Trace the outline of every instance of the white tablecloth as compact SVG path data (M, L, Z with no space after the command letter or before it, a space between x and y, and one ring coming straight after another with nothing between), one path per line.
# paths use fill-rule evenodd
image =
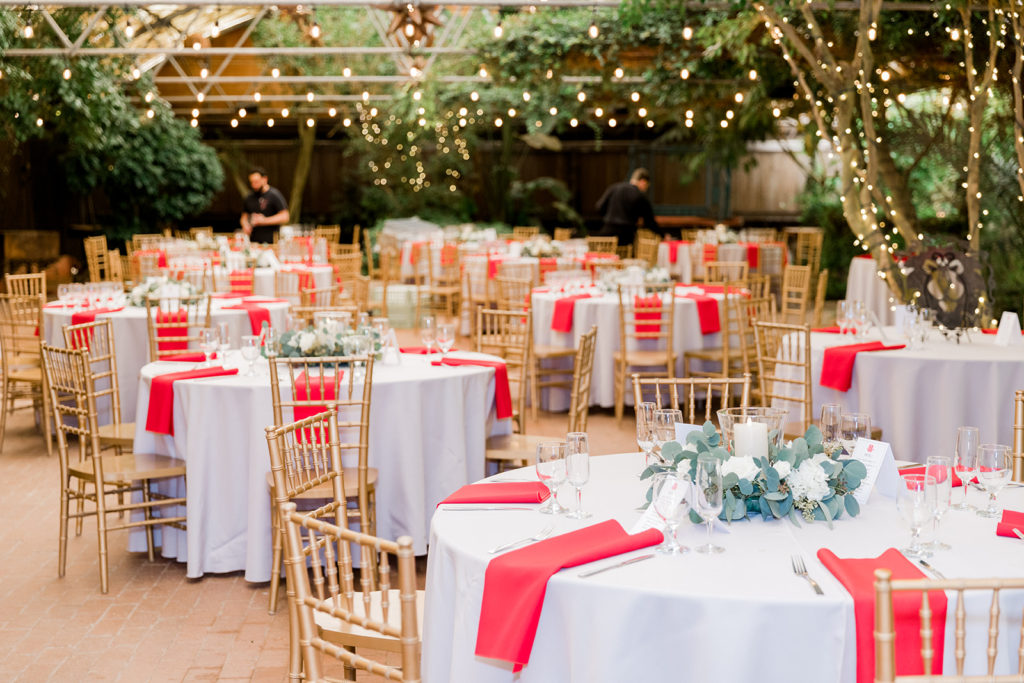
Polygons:
M891 307L896 304L894 297L885 280L878 277L876 264L873 258L856 257L851 260L848 275L847 286L845 298L851 301L861 300L869 310L873 311L882 325L892 325L895 321L895 317Z
M729 533L715 530L715 542L727 549L720 555L662 556L585 579L577 576L583 571L615 560L560 571L549 580L529 663L516 675L507 664L473 655L489 547L538 532L551 518L528 512L437 512L432 522L423 641L423 678L426 683L611 683L673 680L731 682L853 683L856 661L853 601L839 582L816 560L816 550L826 546L841 557L873 557L890 547L904 547L910 536L892 501L874 496L858 518L837 520L832 531L822 522L795 527L790 521L763 522L759 519L734 523ZM955 549L938 553L932 560L949 578L1019 574L1024 562L1024 542L995 536L995 520L982 519L972 512L949 512L943 523L942 535ZM584 522L559 517L555 535L614 517L628 531L638 518L646 482L640 482L641 454L593 457L591 482L584 488L584 506L596 514ZM984 666L989 594L968 593L967 668L976 674ZM1003 620L997 670L1007 674L1015 666L1024 591L1002 593ZM791 569L790 556L799 553L826 594L818 597ZM945 654L946 672L954 671L952 625L955 602L949 601ZM703 541L704 528L685 522L678 537L691 547ZM1011 508L1024 509L1024 489L1006 489L1000 496ZM617 559L654 552L646 548ZM974 491L971 502L981 503L983 494Z
M187 562L187 576L244 570L247 581L268 581L271 575L270 501L265 477L270 468L264 428L273 423L268 369L262 361L262 375L179 381L174 384L174 436L144 431L151 378L188 364L161 362L144 366L139 382L137 409L141 423L134 444L135 451L163 453L188 461L187 533L164 529L163 555ZM485 475L484 456L486 436L510 431L509 420L496 420L494 413L494 370L482 366L434 367L425 356L405 355L400 366L375 365L371 396L369 466L379 469L377 489L377 532L381 537L393 539L404 534L413 536L416 554L426 553L429 520L437 503L459 487ZM145 549L136 535L131 549Z
M138 379L140 370L149 360L148 337L145 308L128 306L119 311L97 315L97 319L111 318L117 359L122 422L135 422ZM211 324L215 327L221 322L228 322L232 347L239 348L242 336L252 334L248 313L244 310L226 310L222 307L240 304L241 299L213 299L211 303ZM63 328L71 323L73 310L65 308L43 308L44 334L47 344L64 348ZM272 326L284 329L288 303L268 302L263 304L269 311ZM187 368L189 364L180 364Z
M703 253L704 245L695 243L679 244L676 263L670 263L669 243L664 241L659 244L657 260L658 266L667 269L678 281L686 283L692 282L693 276L703 277ZM784 264L784 248L780 243L761 244L759 251L758 272L774 275L780 275ZM717 245L716 256L717 261L748 261L748 252L747 243L726 243Z

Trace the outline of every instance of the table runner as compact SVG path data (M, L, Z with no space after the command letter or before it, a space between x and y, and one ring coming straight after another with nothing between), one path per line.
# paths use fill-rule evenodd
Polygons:
M495 503L540 503L550 497L550 491L542 482L485 482L465 485L460 488L443 500L438 504Z
M1001 520L997 525L997 535L1019 539L1019 537L1014 533L1014 529L1024 533L1024 512L1010 510L1004 509Z
M167 373L153 377L151 382L149 402L146 424L146 431L174 435L173 412L173 383L179 380L194 379L219 376L234 375L238 373L238 368L228 369L221 367L195 369L181 372Z
M496 418L501 419L513 417L512 403L506 364L505 361L470 358L458 358L446 357L435 361L430 364L437 366L444 365L452 366L473 365L493 368L495 372L495 398Z
M857 354L861 352L865 352L902 349L905 344L891 345L885 345L879 341L829 347L824 350L820 384L825 387L833 388L843 392L848 391L851 385L854 362Z
M584 293L557 299L554 304L551 326L552 331L563 332L571 332L573 325L573 316L575 303L577 300L591 298L590 294Z
M877 558L840 558L825 547L817 551L818 560L844 585L854 600L857 656L856 661L857 683L872 683L874 676L875 655L874 630L875 607L874 570L880 568L891 569L893 579L922 579L926 576L896 549L890 548ZM919 612L922 601L921 592L900 591L892 593L896 640L896 671L898 675L911 675L924 673L920 655L921 645ZM935 673L941 673L942 666L947 602L943 591L929 591L929 601L933 612L932 621Z

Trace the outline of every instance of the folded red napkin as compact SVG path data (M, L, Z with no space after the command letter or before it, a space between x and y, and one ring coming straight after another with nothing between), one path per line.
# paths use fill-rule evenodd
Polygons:
M838 326L831 326L833 327L812 328L811 332L828 333L840 333L841 331Z
M499 556L489 562L486 572L475 655L513 662L516 672L528 663L542 607L548 579L561 569L577 566L661 543L663 539L662 531L653 529L629 536L617 521L610 520L532 544Z
M339 367L336 373L332 372L314 377L309 377L303 372L296 376L293 388L293 398L297 401L310 401L317 400L332 401L337 398L336 384L340 383L344 376L344 371ZM322 405L293 406L293 418L295 422L325 411L328 406Z
M244 269L242 270L232 270L229 274L229 281L230 293L244 296L253 294L254 273L253 269Z
M240 304L223 307L223 310L244 310L248 313L252 335L258 335L262 333L263 322L270 326L270 313L268 309L256 303L244 301Z
M926 576L896 549L890 548L877 558L842 559L823 547L817 554L819 560L847 589L854 601L855 613L857 656L857 683L871 683L874 679L875 651L873 632L875 607L874 569L885 568L891 570L893 579L920 579ZM898 591L893 593L893 605L896 636L896 674L901 675L922 674L919 610L922 602L921 592ZM935 651L933 673L941 674L947 603L944 591L929 591L929 600L932 610L933 643Z
M163 361L182 362L205 362L206 358L204 352L186 352L184 353L180 353L162 356L159 360ZM215 359L217 355L216 351L211 355L211 359Z
M994 335L998 333L998 328L995 328L991 329L981 329L982 334L989 334ZM1021 334L1024 334L1024 330L1022 330Z
M234 375L238 373L238 369L226 369L222 367L211 367L179 372L166 373L155 377L151 380L150 395L146 425L146 431L174 435L173 415L173 383L180 380L227 375Z
M495 503L541 503L551 495L549 490L543 483L539 482L489 482L470 484L462 487L443 500L440 504Z
M111 313L123 310L123 307L115 307L113 308L103 308L89 309L72 313L71 320L71 325L75 325L94 322L97 316L102 314Z
M637 322L635 325L635 331L637 335L657 335L660 331L661 311L662 301L660 296L656 294L646 297L638 295L634 297L635 321L646 320L658 321L658 324L645 324Z
M511 395L506 365L504 361L472 358L457 358L447 357L440 360L432 361L432 365L438 366L442 364L452 366L473 365L493 368L495 372L495 398L496 418L501 419L509 418L513 415Z
M441 353L441 349L434 347L429 348L424 346L410 346L408 347L400 347L400 352L404 354L414 354L423 355ZM453 348L449 351L457 351L457 349Z
M711 334L721 331L718 300L710 296L693 293L682 294L682 298L688 298L696 302L697 310L702 334Z
M447 266L452 265L456 262L458 255L458 247L453 244L446 244L442 246L440 254L440 262L442 266Z
M678 263L678 251L681 246L687 246L691 243L687 241L681 241L671 240L667 242L668 246L668 252L669 262L673 264Z
M504 256L497 255L493 256L488 254L487 259L487 279L493 279L497 277L498 269L499 264L504 260Z
M747 261L750 270L757 269L759 264L760 244L756 243L746 243L747 255Z
M914 474L928 474L926 466L922 466L918 467L909 467L899 470L899 475L904 476ZM952 487L959 487L963 485L962 480L957 476L956 472L952 472Z
M552 331L567 332L571 332L573 324L573 317L575 302L581 299L590 298L591 294L577 294L555 300L551 324Z
M824 352L820 384L825 387L829 387L842 391L848 391L852 382L852 375L854 363L857 353L862 352L902 349L906 345L885 345L879 341L863 343L828 347Z
M1014 529L1024 533L1024 512L1008 510L1004 509L1001 521L997 525L997 535L1015 538L1020 538L1014 533Z
M414 241L410 243L408 264L414 264L418 263L422 247L426 246L429 243L425 241Z

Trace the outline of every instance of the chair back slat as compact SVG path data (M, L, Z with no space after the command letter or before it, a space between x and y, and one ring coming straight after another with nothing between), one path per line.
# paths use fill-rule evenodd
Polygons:
M811 375L810 330L809 326L756 321L754 325L759 387L762 403L766 407L781 407L790 408L794 403L799 408L803 430L812 423L812 409L813 405Z
M737 407L748 407L750 402L750 376L726 378L717 377L699 378L678 378L646 377L636 374L632 376L634 396L634 407L645 401L653 401L657 408L669 408L681 410L686 421L691 424L700 424L709 420L717 423L717 412L718 408ZM703 417L698 411L698 407L703 407Z
M597 326L595 325L591 330L580 337L576 351L572 384L568 432L582 432L586 431L589 412L591 383L596 344Z
M120 412L119 381L117 371L116 355L112 321L108 318L86 323L65 326L63 331L66 348L87 351L89 373L91 373L95 396L98 402L98 409L102 412L103 404L99 403L99 399L108 399L112 424L121 425Z
M206 294L184 297L171 297L151 296L146 299L148 340L150 361L162 360L186 352L198 350L199 330L210 326L210 297Z
M532 312L512 311L480 308L477 313L476 338L476 351L500 356L505 362L513 404L513 417L519 433L525 433L525 420L524 413L528 370L532 361Z

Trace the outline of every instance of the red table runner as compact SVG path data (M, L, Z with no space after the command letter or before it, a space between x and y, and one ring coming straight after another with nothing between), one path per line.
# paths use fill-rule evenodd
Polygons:
M168 373L154 377L151 382L149 402L146 424L146 431L174 435L173 412L173 383L180 380L219 376L234 375L238 373L238 369L226 369L222 367L211 367L179 372Z
M823 386L846 392L850 388L852 381L852 375L855 358L858 353L865 352L902 349L906 345L885 345L879 341L865 343L827 347L824 352L820 383Z
M443 500L440 504L523 503L540 503L550 497L550 491L544 484L539 482L486 482L466 485L460 488Z
M494 368L495 372L495 396L496 418L501 419L509 418L513 415L511 394L509 384L506 362L499 360L475 359L446 357L441 360L432 361L432 365L438 366L443 365L453 366L472 365Z

